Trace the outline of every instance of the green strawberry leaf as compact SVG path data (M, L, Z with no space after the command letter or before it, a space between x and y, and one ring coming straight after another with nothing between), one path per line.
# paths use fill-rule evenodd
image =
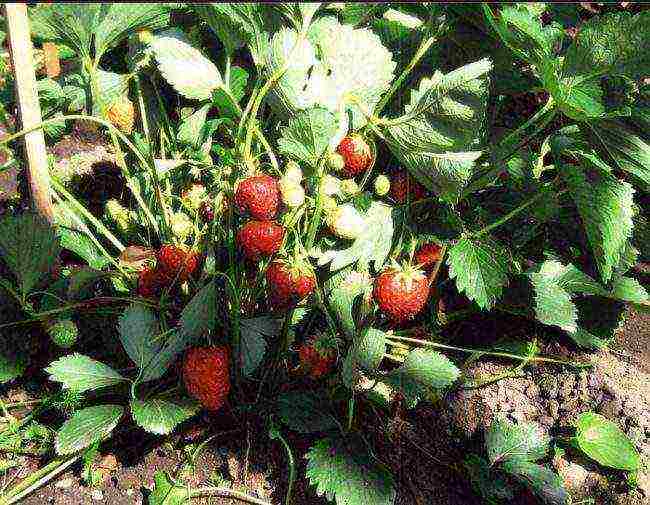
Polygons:
M496 418L493 422L486 434L485 443L489 461L491 465L503 463L515 459L533 462L543 458L548 452L550 440L548 436L538 425L531 423L513 424L503 418Z
M151 43L152 50L160 71L163 76L174 88L178 92L186 98L198 100L208 100L216 89L223 86L222 78L216 66L196 49L191 46L182 32L172 29L155 35Z
M17 346L13 338L3 335L0 339L0 384L4 384L12 380L21 376L25 371L27 367L29 355L26 351ZM1 282L0 284L0 307L2 305L4 314L0 314L0 323L5 322L5 317L11 313L12 302L5 298Z
M581 415L576 423L576 435L575 440L579 448L589 457L604 466L629 471L636 471L639 467L639 455L631 441L618 427L615 423L598 414L588 412Z
M507 260L507 252L502 245L489 238L474 239L465 237L459 240L449 251L447 259L450 278L455 279L458 290L465 293L469 299L474 301L483 309L490 309L501 296L503 288L508 283L509 266Z
M158 321L154 313L148 308L140 304L134 303L124 311L119 320L119 336L125 351L138 368L139 376L143 375L149 368L151 363L156 355L160 352L159 329Z
M240 47L248 44L255 66L261 66L264 53L269 44L269 34L276 31L272 17L268 15L268 9L263 4L247 3L207 3L203 4L193 4L192 8L208 25L212 29L223 44L227 54L231 54Z
M43 41L59 42L72 48L81 56L91 57L91 47L93 35L100 25L102 4L87 4L75 3L71 4L52 5L42 4L37 6L29 11L30 23L31 30L37 38Z
M591 155L581 153L579 157L582 167L564 166L564 175L583 223L584 228L603 281L608 282L611 278L614 269L618 264L632 234L633 227L634 203L633 198L634 190L630 184L619 180L603 168L602 163Z
M57 433L55 441L55 446L57 454L62 455L72 454L100 441L110 434L119 422L124 412L124 407L117 405L100 405L83 409L75 412L61 427Z
M6 217L0 221L0 256L10 270L16 276L21 294L26 295L35 288L43 277L50 272L59 254L60 244L56 237L54 228L37 215L33 213L25 213L18 216Z
M409 402L413 403L426 396L433 391L439 391L452 385L459 377L460 371L446 356L433 351L422 349L415 349L409 352L401 366L387 375L386 382L401 390Z
M281 329L281 323L277 320L267 316L251 318L240 320L241 329L240 350L241 348L240 362L241 372L244 377L248 377L258 368L264 357L267 346L266 338L277 336Z
M445 74L438 71L430 78L423 78L418 89L411 91L411 98L404 115L388 122L384 128L389 148L396 158L401 161L417 180L448 202L455 203L473 173L475 162L481 155L488 91L488 81L486 76L492 68L491 60L483 59Z
M331 310L337 317L347 337L351 340L356 333L356 324L353 312L355 301L359 295L369 298L372 291L372 281L367 273L359 272L350 268L345 268L338 272L328 279L325 286L328 291L327 300Z
M177 139L180 143L197 149L201 146L203 139L202 133L206 122L208 112L212 105L208 103L195 110L195 111L183 120L178 128Z
M363 231L348 249L326 251L318 261L320 267L330 262L330 271L334 272L357 262L358 270L365 270L372 262L376 271L381 270L390 252L393 235L393 220L391 207L374 200L365 216L365 225Z
M305 391L294 391L280 394L277 401L277 407L279 416L282 422L292 430L301 433L311 433L327 431L337 426L336 420L330 411L326 408L327 404L323 402L323 392Z
M166 435L172 432L177 426L197 413L201 408L200 404L193 400L186 398L175 398L171 399L155 398L144 400L132 399L130 404L132 417L137 424L148 432L160 435Z
M535 309L536 318L544 324L556 326L570 333L577 331L578 313L577 308L573 302L572 295L576 293L604 295L605 291L598 283L572 265L565 265L555 260L548 260L540 264L537 269L529 274L534 289Z
M179 335L189 343L195 342L217 327L219 323L216 309L218 301L216 283L210 282L203 287L185 307L182 312L179 324Z
M355 383L354 378L359 371L372 375L376 373L386 351L386 343L387 334L380 330L373 328L369 328L356 338L347 355L343 367L344 380L347 385L351 386Z
M331 501L335 501L336 505L392 505L396 496L396 491L393 477L386 469L374 462L359 443L347 443L343 440L325 438L316 442L306 455L307 463L306 475L312 485L316 487L317 496L324 496Z
M334 114L343 109L351 114L351 130L357 130L366 124L368 115L373 109L393 79L395 66L391 54L381 43L379 37L368 29L356 29L348 25L341 25L335 18L327 16L317 19L311 26L307 37L294 52L298 36L295 30L284 28L275 33L265 59L268 73L272 74L287 64L287 70L271 93L271 103L279 114L288 115L317 106L324 107Z
M618 300L636 303L642 303L648 301L649 295L645 287L641 285L639 281L633 278L627 277L618 277L613 280L611 291L609 296Z
M119 384L128 380L110 367L89 357L75 353L60 358L49 365L45 370L49 375L50 380L61 383L63 388L81 392L91 391Z
M151 494L148 498L148 505L184 505L190 502L190 494L191 490L186 486L182 486L174 483L166 472L158 471L154 475L154 488Z
M636 135L623 121L615 121L602 121L589 123L588 127L590 132L589 138L604 156L611 157L615 166L637 178L645 186L646 190L650 189L650 143Z
M143 29L156 30L169 26L171 9L169 5L162 3L126 3L110 3L103 9L101 22L94 33L94 42L95 58L98 59L109 50L115 47L131 34Z
M526 486L530 487L535 494L539 497L544 504L551 505L568 505L570 498L566 490L564 489L562 479L554 472L545 466L536 464L521 458L512 458L505 462L502 466L503 471L509 474L517 481Z
M337 132L338 122L334 114L321 107L315 107L300 112L294 117L290 119L288 125L281 129L281 137L278 142L280 152L314 168L327 150L331 140Z
M218 109L221 115L226 117L235 118L240 117L241 110L238 104L244 96L245 91L248 81L248 72L242 68L237 66L232 66L230 72L230 78L228 84L228 92L222 88L218 88L213 94L212 99L213 103Z
M489 464L486 460L475 455L469 455L463 463L464 468L467 472L474 489L486 500L491 504L490 500L495 501L498 503L505 502L511 502L514 498L514 494L510 485L500 476L491 471Z

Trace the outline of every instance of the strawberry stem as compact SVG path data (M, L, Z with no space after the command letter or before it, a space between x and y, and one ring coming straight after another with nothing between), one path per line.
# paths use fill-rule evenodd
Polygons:
M464 348L417 339L393 335L389 337L388 341L394 340L412 343L427 347L439 348L449 350L467 353L479 353L490 356L514 359L523 361L553 363L580 369L593 367L593 363L580 363L567 361L544 357L532 357L519 355L510 353L489 351L485 350Z

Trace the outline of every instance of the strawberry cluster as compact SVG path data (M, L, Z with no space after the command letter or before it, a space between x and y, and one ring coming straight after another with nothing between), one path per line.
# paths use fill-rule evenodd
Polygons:
M280 199L280 195L277 180L267 175L258 175L246 179L239 184L235 193L235 203L241 213L245 215L250 215L253 219L244 224L239 230L236 237L236 242L247 260L258 261L265 257L269 257L279 251L284 237L284 228L273 221L277 215Z
M166 244L159 249L156 254L156 267L146 267L141 270L138 281L138 295L145 297L153 297L159 295L162 289L170 287L177 282L181 283L187 281L196 270L198 266L199 256L197 252L176 245Z

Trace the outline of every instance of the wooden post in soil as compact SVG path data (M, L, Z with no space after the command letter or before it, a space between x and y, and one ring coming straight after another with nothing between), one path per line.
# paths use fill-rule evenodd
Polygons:
M9 48L11 63L14 72L16 100L22 129L29 129L41 123L42 119L40 105L37 92L33 53L33 46L31 41L29 23L26 3L5 3L4 7L7 27ZM38 129L25 135L24 140L28 166L28 178L33 208L50 223L54 222L50 189L48 165L43 129Z

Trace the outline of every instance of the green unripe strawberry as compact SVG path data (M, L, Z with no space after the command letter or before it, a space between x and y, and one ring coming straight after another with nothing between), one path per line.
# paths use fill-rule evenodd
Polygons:
M375 193L379 196L384 196L389 193L390 187L390 181L388 177L384 175L379 175L374 182L374 187Z
M48 327L47 332L52 342L59 347L66 349L71 347L76 343L78 336L78 329L76 323L69 319L64 319L56 322Z

